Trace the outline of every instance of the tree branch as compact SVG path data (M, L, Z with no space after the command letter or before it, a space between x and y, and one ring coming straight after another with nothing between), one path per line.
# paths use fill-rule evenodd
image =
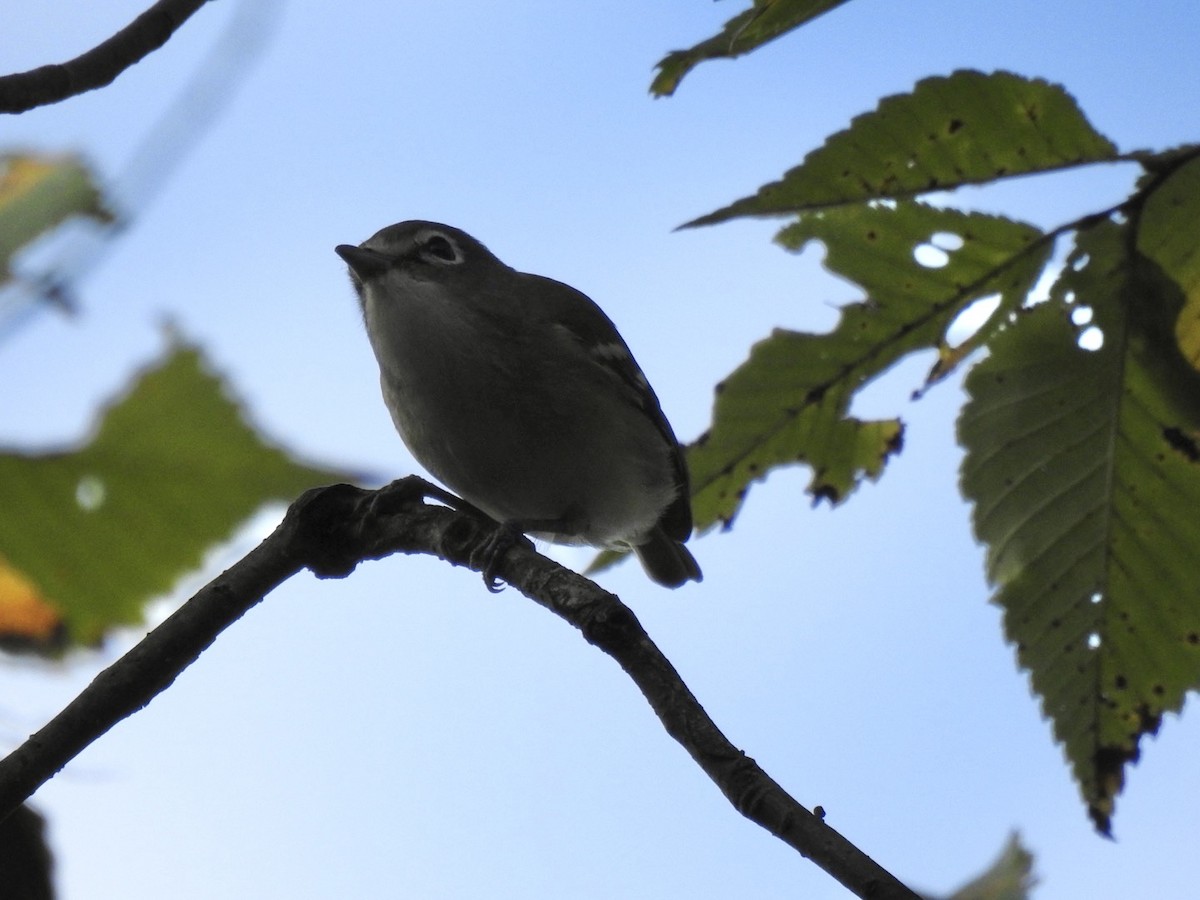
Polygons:
M487 561L481 551L498 526L477 516L423 503L425 496L453 499L414 476L373 492L342 484L308 491L294 502L279 527L256 548L205 587L125 655L102 673L42 729L0 762L0 817L10 812L94 740L124 718L144 707L204 651L217 636L274 588L305 567L320 577L346 577L360 562L399 553L427 553L482 572ZM672 737L681 744L740 812L809 858L860 898L916 900L916 895L813 813L802 807L722 734L632 613L617 597L534 551L530 545L517 542L496 562L496 571L508 584L576 627L587 640L614 658L637 684Z
M0 77L0 113L21 113L38 106L50 104L109 84L122 72L162 46L183 23L208 0L159 0L119 32L92 49L66 63L45 65L29 71Z

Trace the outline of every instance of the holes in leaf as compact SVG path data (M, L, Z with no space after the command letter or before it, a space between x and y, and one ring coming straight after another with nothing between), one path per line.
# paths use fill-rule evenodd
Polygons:
M97 510L106 500L106 486L100 478L90 475L81 477L76 487L75 498L78 505L84 512L91 512Z
M941 268L949 264L949 255L943 250L931 244L925 243L914 248L913 255L918 264L926 268Z
M958 314L947 328L945 338L948 345L952 348L957 348L972 337L988 322L999 306L1002 298L998 292L975 300Z
M929 242L935 246L948 251L954 251L959 249L964 245L965 241L960 235L950 232L937 232L930 237Z
M1103 334L1100 328L1094 325L1090 325L1081 331L1077 339L1077 343L1080 348L1087 351L1094 352L1100 350L1103 346L1104 341Z
M1071 323L1079 329L1076 340L1077 344L1081 349L1092 352L1100 350L1103 346L1104 338L1102 330L1093 323L1094 317L1094 309L1086 305L1080 305L1071 309L1069 315ZM1076 298L1074 292L1069 290L1063 294L1063 300L1068 304L1073 304Z
M913 255L918 264L926 268L942 268L950 262L950 254L963 246L964 242L962 236L949 232L937 232L930 236L927 242L917 245L913 251Z

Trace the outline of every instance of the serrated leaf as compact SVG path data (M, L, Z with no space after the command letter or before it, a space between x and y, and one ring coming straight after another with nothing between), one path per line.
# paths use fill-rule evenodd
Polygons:
M1186 691L1200 682L1200 579L1195 578L1200 540L1200 379L1180 355L1170 331L1182 301L1177 288L1143 257L1130 254L1129 226L1104 221L1084 231L1048 301L1027 311L990 343L990 355L967 376L970 399L959 421L959 440L966 450L961 477L963 493L973 502L975 534L988 546L987 571L1004 612L1005 628L1065 749L1096 827L1107 834L1127 763L1137 759L1140 737L1157 729L1163 712L1180 708ZM1103 346L1090 352L1080 347L1081 327L1102 333ZM1092 324L1077 327L1071 317L1081 306L1092 310Z
M1113 144L1092 127L1071 95L1058 85L1005 72L983 73L963 69L948 76L930 77L919 82L911 93L884 98L874 111L855 117L849 128L834 135L776 182L764 186L754 195L692 221L683 227L711 224L740 216L778 215L885 198L905 198L1011 176L1058 169L1086 162L1114 159L1117 152Z
M651 85L651 93L659 97L673 94L683 77L704 59L731 58L747 53L841 4L847 0L754 0L754 5L727 22L720 33L687 50L670 52L656 67L658 72Z
M999 857L983 874L950 895L949 900L1026 900L1037 882L1032 870L1034 856L1023 846L1018 834L1014 833L1009 838Z
M0 453L0 553L12 583L20 585L62 616L63 626L56 634L66 644L95 644L112 626L140 622L144 602L169 590L178 579L200 563L206 550L229 535L268 500L286 501L310 486L354 478L353 473L305 464L269 443L245 422L241 407L230 399L221 380L209 372L197 347L177 344L167 356L138 376L127 395L108 406L87 445L61 453ZM30 634L20 631L2 636L29 646ZM20 595L0 591L0 606ZM45 653L63 645L35 643Z
M15 253L41 235L74 215L88 216L102 222L112 221L112 216L104 206L102 195L89 169L79 158L72 156L38 156L19 154L0 154L0 287L10 278L9 263Z
M1037 242L1037 229L999 217L965 213L909 202L893 206L857 206L820 211L784 229L777 238L784 246L797 251L816 239L826 245L825 267L863 287L865 301L844 306L837 328L820 336L780 330L754 347L749 360L718 387L712 428L689 451L695 521L700 530L733 519L750 484L778 466L805 461L814 471L808 490L815 498L841 502L867 477L878 477L889 454L898 448L902 431L899 420L864 422L847 415L855 392L909 353L939 346L956 315L980 295L1000 293L1007 308L1020 305L1045 261L1049 249ZM919 251L936 238L948 247L931 261Z
M1195 227L1200 220L1200 157L1196 157L1194 148L1191 159L1176 168L1159 184L1153 187L1141 210L1138 232L1138 249L1158 263L1183 291L1185 302L1175 325L1175 333L1182 352L1194 369L1200 371L1200 235Z

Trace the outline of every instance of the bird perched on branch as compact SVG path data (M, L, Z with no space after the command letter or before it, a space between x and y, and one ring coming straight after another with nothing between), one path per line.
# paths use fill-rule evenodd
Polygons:
M612 322L590 298L561 282L511 269L474 238L457 228L426 221L408 221L386 227L358 246L340 245L335 249L349 267L380 372L383 397L398 432L415 458L438 480L493 519L514 530L561 543L634 550L652 580L671 588L702 577L699 566L684 544L693 530L688 475L682 451L654 392Z

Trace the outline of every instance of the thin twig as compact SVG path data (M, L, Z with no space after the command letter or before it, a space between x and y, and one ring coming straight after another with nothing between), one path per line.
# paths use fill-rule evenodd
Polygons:
M21 113L39 106L50 104L109 84L122 72L162 46L191 15L208 0L159 0L119 32L83 54L62 64L50 64L25 72L0 77L0 113Z
M453 499L412 477L373 492L341 484L306 492L292 505L280 526L254 550L209 584L95 680L42 729L0 762L0 817L12 811L88 745L122 719L144 707L204 651L220 633L283 581L307 567L320 577L346 577L361 561L381 558L397 552L431 554L481 572L488 561L479 556L497 526L472 515L423 503L424 496ZM496 572L511 586L576 627L588 641L614 658L639 687L672 737L681 744L738 810L810 859L859 897L880 900L914 900L918 896L788 794L722 734L629 609L617 597L518 542L497 563Z

